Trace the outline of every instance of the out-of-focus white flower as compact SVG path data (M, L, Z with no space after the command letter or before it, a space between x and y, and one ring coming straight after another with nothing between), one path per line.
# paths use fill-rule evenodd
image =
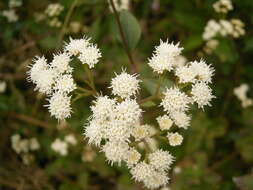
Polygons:
M79 33L80 32L82 28L82 24L80 22L76 21L72 21L71 23L70 21L69 28L69 32L72 33Z
M59 75L61 76L57 77L56 82L54 87L54 91L55 90L61 93L69 93L76 89L77 88L75 82L74 84L74 80L71 74L67 74L63 75Z
M171 127L173 123L173 122L168 115L165 115L157 117L157 119L156 119L158 123L161 130L169 130Z
M181 173L182 170L181 167L177 166L175 167L174 167L173 171L176 175L177 174Z
M49 17L53 17L61 15L60 14L64 9L64 8L61 4L57 3L51 3L53 4L49 4L46 9L45 12Z
M229 22L229 21L222 19L221 19L219 23L220 23L221 28L220 31L219 31L222 36L232 35L233 33L233 29L234 31L232 23Z
M211 83L212 79L213 74L214 76L214 71L213 67L209 66L211 65L206 64L204 60L199 60L201 61L194 61L189 63L190 66L189 66L192 71L195 72L197 81L203 81L201 82Z
M203 109L203 107L207 105L210 106L211 106L210 102L215 96L212 95L212 91L211 89L206 83L202 82L198 82L192 86L191 95L192 93L192 98L198 105L198 107Z
M176 59L180 54L183 48L180 48L179 46L179 42L178 44L168 43L168 40L164 42L161 40L159 46L156 46L153 56L149 59L148 65L152 68L154 72L158 72L156 73L160 74L167 70L167 71L171 71L173 69L173 65L175 64Z
M115 120L122 122L123 124L131 126L131 125L135 125L139 120L142 114L142 111L140 107L136 101L137 100L127 99L123 101L122 102L117 104L114 111L114 116Z
M150 154L149 154L148 158L150 162L151 165L158 170L162 171L166 171L170 169L170 167L174 160L174 158L168 151L164 151L160 149L156 151Z
M233 10L233 6L231 1L229 0L220 0L216 2L213 4L213 6L214 10L219 13L227 13L229 11Z
M241 102L243 108L245 108L249 106L253 105L253 100L247 97L247 93L249 89L249 88L248 84L242 83L244 84L242 84L239 86L235 88L234 89L234 94Z
M91 106L91 109L93 113L93 118L94 118L98 119L102 121L110 119L112 115L115 108L116 102L115 100L111 99L107 96L99 96L93 103L95 104Z
M8 22L14 22L18 21L19 18L14 9L9 9L11 10L6 10L2 11L2 15L7 18Z
M52 95L52 96L49 100L49 104L45 106L48 107L50 114L55 117L55 118L59 120L63 120L70 117L71 115L72 110L71 109L71 103L70 101L71 97L66 95L66 94L58 92L57 92Z
M163 106L164 110L169 114L173 113L174 112L178 112L176 111L182 112L187 111L189 108L190 99L185 93L180 91L179 88L176 87L172 88L174 87L167 89L164 93L164 98L162 99L161 106Z
M113 0L115 8L117 11L128 10L130 5L130 1L128 0ZM110 0L108 0L110 10L111 10L112 13L113 11L113 9L111 5Z
M72 73L73 69L71 68L69 64L71 60L70 56L66 53L62 53L58 54L55 54L53 58L53 61L51 63L51 67L55 69L59 74L62 74L66 72L67 73Z
M32 151L40 149L40 145L37 139L37 138L34 137L30 139L29 142L30 150L32 150Z
M204 40L209 40L217 35L221 29L221 27L219 23L212 19L208 21L206 26L205 27L204 31L203 36L202 36Z
M231 19L230 21L233 26L233 31L232 36L235 38L237 38L241 36L245 35L245 31L244 27L245 25L241 20L237 19Z
M75 136L72 134L70 134L66 136L65 135L64 139L66 142L72 145L76 145L77 144L77 140Z
M86 48L82 50L78 58L79 58L82 63L84 64L88 64L89 68L94 68L94 67L98 62L100 57L101 58L102 56L100 50L98 49L96 45L90 44L90 45L86 47Z
M90 39L86 37L84 37L80 39L72 39L71 37L69 43L66 43L64 48L66 52L67 52L72 55L77 55L86 49L90 44Z
M9 3L9 7L12 8L18 7L22 6L22 2L23 4L22 0L10 0Z
M108 141L102 148L103 153L104 152L107 159L110 164L113 165L114 163L118 163L120 165L122 160L123 161L126 157L126 155L128 151L129 147L127 143L121 142L112 141Z
M211 54L217 47L219 45L219 41L215 39L210 39L212 40L208 40L205 45L203 49L207 54Z
M66 156L68 153L68 146L67 142L63 141L58 138L51 144L52 151L53 150L63 156Z
M48 23L49 26L58 28L62 26L62 22L60 21L58 17L53 17L55 18L50 19Z
M110 88L112 88L112 93L113 95L117 95L121 97L122 98L128 98L132 96L136 95L140 87L139 88L139 84L140 80L138 80L136 75L131 75L127 73L123 70L121 74L116 74L116 77L111 80L111 84Z
M0 81L0 93L4 93L6 89L6 85L7 86L5 81Z
M181 55L175 57L175 61L173 65L173 66L177 68L177 67L181 67L185 65L187 61L187 58Z
M134 140L139 141L149 136L150 134L150 130L151 126L146 124L144 125L137 124L137 126L136 124L132 130L132 136L136 139Z
M187 128L190 124L191 117L189 116L184 112L174 112L169 115L172 117L172 118L176 126L179 126L177 127L182 128L187 129Z
M94 159L96 155L96 152L89 146L85 146L84 149L82 156L82 161L85 162L92 162Z
M169 144L172 146L177 146L182 144L183 140L182 134L181 136L180 134L176 132L174 133L169 133L168 132L167 137L169 141Z
M126 154L126 158L125 159L128 166L131 167L136 164L137 164L141 157L141 154L134 148L130 148Z

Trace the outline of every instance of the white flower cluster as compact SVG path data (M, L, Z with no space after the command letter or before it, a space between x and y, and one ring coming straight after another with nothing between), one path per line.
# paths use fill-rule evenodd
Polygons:
M245 108L250 106L253 105L253 101L252 99L247 97L247 92L249 91L249 87L248 84L242 83L244 84L242 84L239 86L235 88L234 89L234 94L241 102L242 107Z
M213 6L214 10L219 13L227 13L229 11L233 10L233 6L231 0L220 0L216 2L213 4Z
M81 39L70 39L70 43L66 43L65 47L64 52L60 53L54 55L52 62L48 64L45 57L36 57L34 60L34 64L30 66L30 70L28 72L28 80L32 82L36 85L36 90L49 96L48 100L49 102L47 106L51 115L59 120L63 120L71 116L71 97L70 93L77 88L72 75L73 70L70 64L73 56L77 56L83 64L87 64L92 69L96 63L101 56L100 50L93 44L89 42L89 39L85 38Z
M21 155L22 160L24 164L28 165L29 164L34 160L34 155L30 152L40 149L40 145L38 141L35 137L28 139L24 139L26 138L21 139L21 136L18 134L14 134L16 135L11 136L11 145L13 149L16 153Z
M64 8L61 4L57 3L52 3L54 4L49 4L46 9L45 11L45 15L49 18L49 26L54 27L59 27L63 24L62 23L59 19L60 18L58 18L61 13L64 9Z
M88 143L100 147L106 158L110 164L126 164L135 180L139 182L143 182L146 187L152 189L158 188L166 185L169 181L168 172L175 158L169 152L159 149L155 140L155 136L166 133L169 144L174 147L182 144L184 138L177 132L173 132L169 131L174 123L177 127L186 129L190 124L191 117L187 113L195 101L200 109L209 104L212 98L214 97L208 84L211 83L214 70L211 66L206 64L203 60L185 63L185 59L179 63L177 62L182 58L180 54L183 48L179 48L179 44L175 44L161 41L159 46L156 47L152 57L149 61L149 66L157 73L161 74L165 71L173 71L177 79L175 85L167 89L161 96L162 100L161 105L166 113L166 115L159 116L157 119L161 132L154 131L152 126L146 124L142 124L143 118L143 112L140 104L137 100L137 96L140 88L139 83L141 82L136 74L129 74L124 70L115 76L111 81L111 86L113 98L106 96L98 96L91 107L92 115L85 127L85 135L88 140ZM149 151L146 154L146 159L143 159L142 152L137 149L142 148Z
M22 0L9 0L9 7L12 8L18 7L22 6L23 3Z
M179 43L175 44L171 43L168 43L168 40L164 42L161 40L159 46L155 47L155 50L152 57L149 60L148 64L153 70L153 71L158 73L159 74L163 73L165 71L171 71L177 64L179 54L180 55L183 48L181 48L179 47Z
M117 11L128 10L130 5L130 0L113 0L115 7L115 8ZM108 0L109 7L111 12L113 12L113 9L110 3L110 0Z
M3 10L1 14L2 14L2 16L6 17L7 21L11 23L11 22L15 22L18 21L19 17L16 12L14 8L16 8L22 6L22 0L10 0L8 5L9 7L9 9L7 10Z
M61 155L61 156L65 156L69 153L68 152L69 145L76 145L77 143L76 137L72 134L70 134L66 136L65 135L64 140L62 140L58 138L57 137L51 145L52 150Z

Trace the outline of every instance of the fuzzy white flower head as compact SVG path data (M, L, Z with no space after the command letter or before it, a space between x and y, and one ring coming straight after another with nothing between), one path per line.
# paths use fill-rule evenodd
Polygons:
M112 79L110 88L112 88L112 93L113 95L117 95L121 97L122 98L128 98L132 96L136 95L140 87L139 88L139 84L140 80L137 79L137 75L131 75L125 72L125 70L123 70L121 74L117 75L116 73L116 77Z
M6 89L7 84L6 83L5 81L0 81L0 93L4 93Z
M196 72L194 72L194 71L191 67L187 66L182 66L184 67L180 67L176 68L175 74L178 78L179 79L179 83L193 83L197 80L195 78L196 76Z
M166 174L166 172L160 171L155 171L150 177L146 178L143 182L146 187L150 189L156 189L167 184L168 184L169 180L169 178Z
M129 141L128 137L129 138L131 134L131 127L130 127L127 125L126 125L120 121L113 121L109 123L107 128L105 132L105 137L109 139L109 141L128 142Z
M126 153L128 152L129 147L127 143L114 141L109 141L102 147L102 151L104 152L107 159L110 164L113 165L114 163L118 163L120 165L122 160L123 161L126 157Z
M113 99L111 99L107 96L99 96L93 103L95 104L91 106L91 109L93 113L93 118L95 118L104 121L102 120L107 120L111 118L112 114L116 104L116 101Z
M104 127L98 120L94 119L90 121L88 125L85 126L85 133L84 133L86 137L87 139L88 137L88 142L89 144L93 144L97 146L100 146L101 140L103 139L104 135L104 130L106 130L102 127Z
M48 66L47 61L43 55L42 57L36 56L33 60L34 64L30 65L29 66L29 70L27 72L27 76L28 74L27 80L32 82L36 84L37 82L40 78L40 72L44 70L47 70L49 68L49 64Z
M76 145L77 144L77 140L75 136L72 134L70 134L64 137L65 142L66 142L72 145Z
M66 75L61 75L57 78L56 83L54 87L54 90L58 91L62 93L69 93L76 89L77 88L75 82L74 84L74 80L71 74L64 74Z
M71 109L71 97L66 95L67 94L57 92L52 95L52 96L49 100L49 104L45 106L48 107L50 114L55 117L55 118L59 120L63 120L70 117L71 115L72 110Z
M38 74L37 77L36 86L35 90L37 90L42 93L49 95L52 93L52 87L55 83L55 80L57 76L57 72L53 69L49 69L45 70L41 70Z
M63 156L66 156L68 153L68 144L64 141L61 140L57 138L51 145L52 150L53 150Z
M52 62L51 63L51 67L52 67L58 72L61 74L66 73L64 72L68 73L72 73L72 69L69 64L71 60L70 56L66 53L64 52L65 53L55 54Z
M72 39L71 37L69 43L66 43L65 46L65 51L72 55L77 55L83 51L85 51L85 50L90 44L90 39L86 37L81 38L83 39Z
M211 106L210 102L215 96L212 95L212 91L211 89L206 83L202 82L198 82L192 86L191 95L192 93L192 98L198 105L198 107L203 109L203 107L207 105L210 106Z
M161 74L165 71L170 71L174 68L172 67L174 63L173 59L169 58L166 56L158 55L154 54L148 61L148 65L154 70L152 71L159 73L157 74Z
M174 160L174 158L168 151L164 151L160 149L156 151L150 154L149 154L148 158L150 162L151 165L158 170L162 171L166 171L170 169L170 167Z
M151 126L146 124L147 125L143 125L137 124L137 126L136 124L132 130L132 136L136 139L134 140L139 141L149 136L150 134L150 130Z
M205 27L204 32L202 36L204 40L209 40L214 37L220 32L221 28L220 24L214 20L212 18L211 21L210 19Z
M14 9L9 9L11 10L6 10L2 11L2 15L7 18L8 22L14 22L18 21L19 18Z
M233 25L233 24L226 20L222 19L221 19L219 23L220 23L221 28L220 31L219 31L222 36L232 35L234 30Z
M114 118L119 121L126 125L131 125L129 126L136 124L139 120L142 114L142 111L140 107L136 101L136 100L127 99L123 101L122 102L117 104L114 111Z
M34 137L29 140L29 144L30 150L35 151L33 150L38 150L40 147L40 145L37 139L37 138Z
M84 64L88 64L89 68L94 68L94 67L98 62L100 57L101 58L102 56L100 50L98 49L96 45L90 45L88 46L84 49L80 51L79 60Z
M175 87L174 88L170 88L165 91L164 93L164 97L162 100L161 105L168 114L172 113L176 111L181 111L179 112L187 111L189 108L190 99L185 93L180 91L179 88Z
M128 166L131 167L136 164L137 164L141 157L141 154L134 148L130 148L126 154L126 156L125 160Z
M171 112L171 116L175 124L176 125L180 128L182 128L187 129L190 124L191 117L186 114L187 113L181 112L173 112L172 114Z
M141 182L150 177L152 177L153 174L155 170L152 165L148 164L144 162L141 162L139 163L132 168L131 168L130 172L135 180L139 182Z
M175 61L173 65L175 68L184 66L186 63L187 62L187 58L181 55L175 57Z
M216 2L213 4L213 6L214 10L219 13L226 13L231 10L233 10L233 6L231 1L229 0L220 0Z
M169 43L167 39L164 43L161 39L160 41L160 45L155 47L155 54L157 55L166 56L171 58L175 58L175 57L180 55L182 50L184 49L179 47L179 43L175 44L173 42L171 43Z
M62 12L64 8L61 4L57 3L51 3L53 4L49 4L45 11L46 14L50 17L57 16Z
M247 93L249 89L249 85L244 83L239 86L233 89L235 90L233 91L235 95L236 95L238 99L242 101L242 100L247 99Z
M169 144L172 146L177 146L182 144L183 140L182 134L181 136L180 134L176 132L174 133L169 133L168 132L167 137L169 141Z
M157 119L156 119L158 123L161 130L169 130L171 127L173 123L173 122L168 115L165 115L157 117Z
M189 66L192 71L195 72L196 76L196 80L199 81L205 82L207 83L211 83L212 79L213 74L214 76L214 71L213 67L207 64L206 64L204 60L199 60L201 61L195 61L188 63L191 65Z

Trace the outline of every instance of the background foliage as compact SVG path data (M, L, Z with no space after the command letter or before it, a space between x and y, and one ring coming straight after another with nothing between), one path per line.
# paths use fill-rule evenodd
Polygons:
M47 59L52 59L52 53L57 52L63 43L61 38L62 28L51 27L45 22L35 22L34 13L43 12L47 5L54 1L42 0L44 1L24 0L22 7L17 8L17 12L20 18L17 22L8 23L4 17L0 17L0 80L7 81L7 88L5 92L0 94L0 189L45 189L76 190L87 189L91 190L106 189L141 189L142 185L134 183L126 169L115 166L111 167L105 163L105 157L94 148L96 155L92 162L82 161L82 155L85 151L86 143L82 134L85 121L90 114L89 103L94 97L86 97L75 102L73 116L64 123L59 123L49 116L47 109L43 105L47 104L44 97L33 91L33 86L26 81L26 75L27 67L35 55L46 55ZM220 44L211 55L203 54L203 58L214 66L216 71L215 80L212 87L217 98L212 102L212 107L206 108L204 112L192 112L193 121L190 128L184 132L185 139L182 146L172 150L177 159L175 166L179 171L171 172L171 182L170 189L175 190L231 190L235 189L248 190L253 190L253 175L252 171L253 155L253 111L252 107L244 109L233 94L233 89L242 83L248 83L252 88L253 84L253 69L252 65L253 53L253 0L233 0L234 10L229 14L235 18L239 18L245 23L246 35L236 40L228 38L219 38ZM147 96L154 91L154 76L151 70L147 65L147 58L151 56L154 46L158 44L160 39L169 39L169 41L180 41L184 49L183 53L189 60L193 60L202 50L204 43L202 36L206 23L210 19L219 17L212 8L213 0L161 0L159 7L154 7L154 0L132 0L130 12L124 11L120 13L120 18L132 55L144 82L142 84L142 94ZM114 15L110 12L106 0L79 0L71 16L69 21L79 21L84 28L82 32L76 34L67 34L62 38L67 41L69 35L73 37L81 37L85 34L93 39L101 49L103 58L96 67L95 74L96 84L101 91L108 92L108 82L113 75L113 71L120 71L122 66L129 68L129 61L121 42ZM20 157L11 147L10 137L17 133L26 138L36 137L41 145L41 149L35 153L35 159L30 165L25 165ZM70 149L69 154L65 157L60 156L51 150L50 146L55 138L62 137L70 133L75 134L78 139L78 145ZM67 0L58 1L65 7L59 18L64 21L73 1ZM81 67L76 69L75 79L84 86L85 73ZM151 115L146 119L155 124L154 116L158 113L149 113L147 104L146 112ZM7 9L8 0L1 0L0 5L1 10ZM250 90L249 97L253 96L253 90ZM168 85L170 80L166 80L164 85ZM164 145L163 149L170 149Z

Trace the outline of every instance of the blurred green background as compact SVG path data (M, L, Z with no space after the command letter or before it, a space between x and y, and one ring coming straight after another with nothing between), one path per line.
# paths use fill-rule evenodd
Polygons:
M110 11L106 0L78 0L74 8L71 0L47 1L23 0L22 5L13 8L20 19L14 22L10 22L0 14L0 81L6 83L6 88L0 95L0 189L7 190L12 189L35 190L40 189L81 190L85 189L92 190L131 190L144 189L142 185L134 183L126 167L109 166L106 162L104 155L93 147L87 147L83 134L83 126L90 113L89 106L94 97L86 97L77 101L73 105L73 116L64 123L51 118L47 110L44 106L47 102L44 96L34 92L34 86L26 80L27 67L35 55L43 55L51 61L52 54L60 50L63 44L70 37L79 38L85 35L91 37L101 50L103 57L94 70L96 86L106 94L111 91L107 88L110 80L114 75L114 71L119 72L122 66L129 69L129 61L121 42L114 15ZM188 130L184 131L184 142L182 146L170 150L163 141L161 147L171 151L177 158L170 175L171 181L169 186L171 190L253 190L253 105L243 109L240 102L233 93L234 88L245 82L250 86L248 97L253 97L253 69L252 65L253 55L253 0L232 0L234 9L226 15L216 13L212 6L215 0L132 0L128 12L122 11L125 16L122 24L127 33L132 55L143 80L141 93L144 97L150 95L154 91L155 77L147 64L147 59L151 57L154 46L159 44L160 39L178 42L184 47L183 54L189 61L202 58L215 67L215 75L212 87L216 99L212 101L212 107L208 107L203 111L195 110L191 113L193 120ZM210 54L204 53L205 42L202 37L208 19L237 18L244 21L246 34L236 39L229 37L218 36L219 45ZM21 154L17 154L11 147L11 137L15 134L20 134L22 138L29 138L36 137L41 145L40 149L31 153L32 158L28 163L24 163L24 159ZM52 142L57 138L62 138L69 134L74 134L78 141L77 145L69 147L69 152L67 156L60 156L51 149ZM46 8L50 3L59 3L65 8L56 18L63 24L59 27L50 26L50 18L42 18ZM85 73L80 64L75 64L75 78L80 85L84 85ZM144 120L155 125L154 113L148 111L148 106L145 111L149 114ZM0 11L9 10L9 0L0 0ZM72 8L72 12L66 24L66 18ZM71 23L80 23L71 27Z

